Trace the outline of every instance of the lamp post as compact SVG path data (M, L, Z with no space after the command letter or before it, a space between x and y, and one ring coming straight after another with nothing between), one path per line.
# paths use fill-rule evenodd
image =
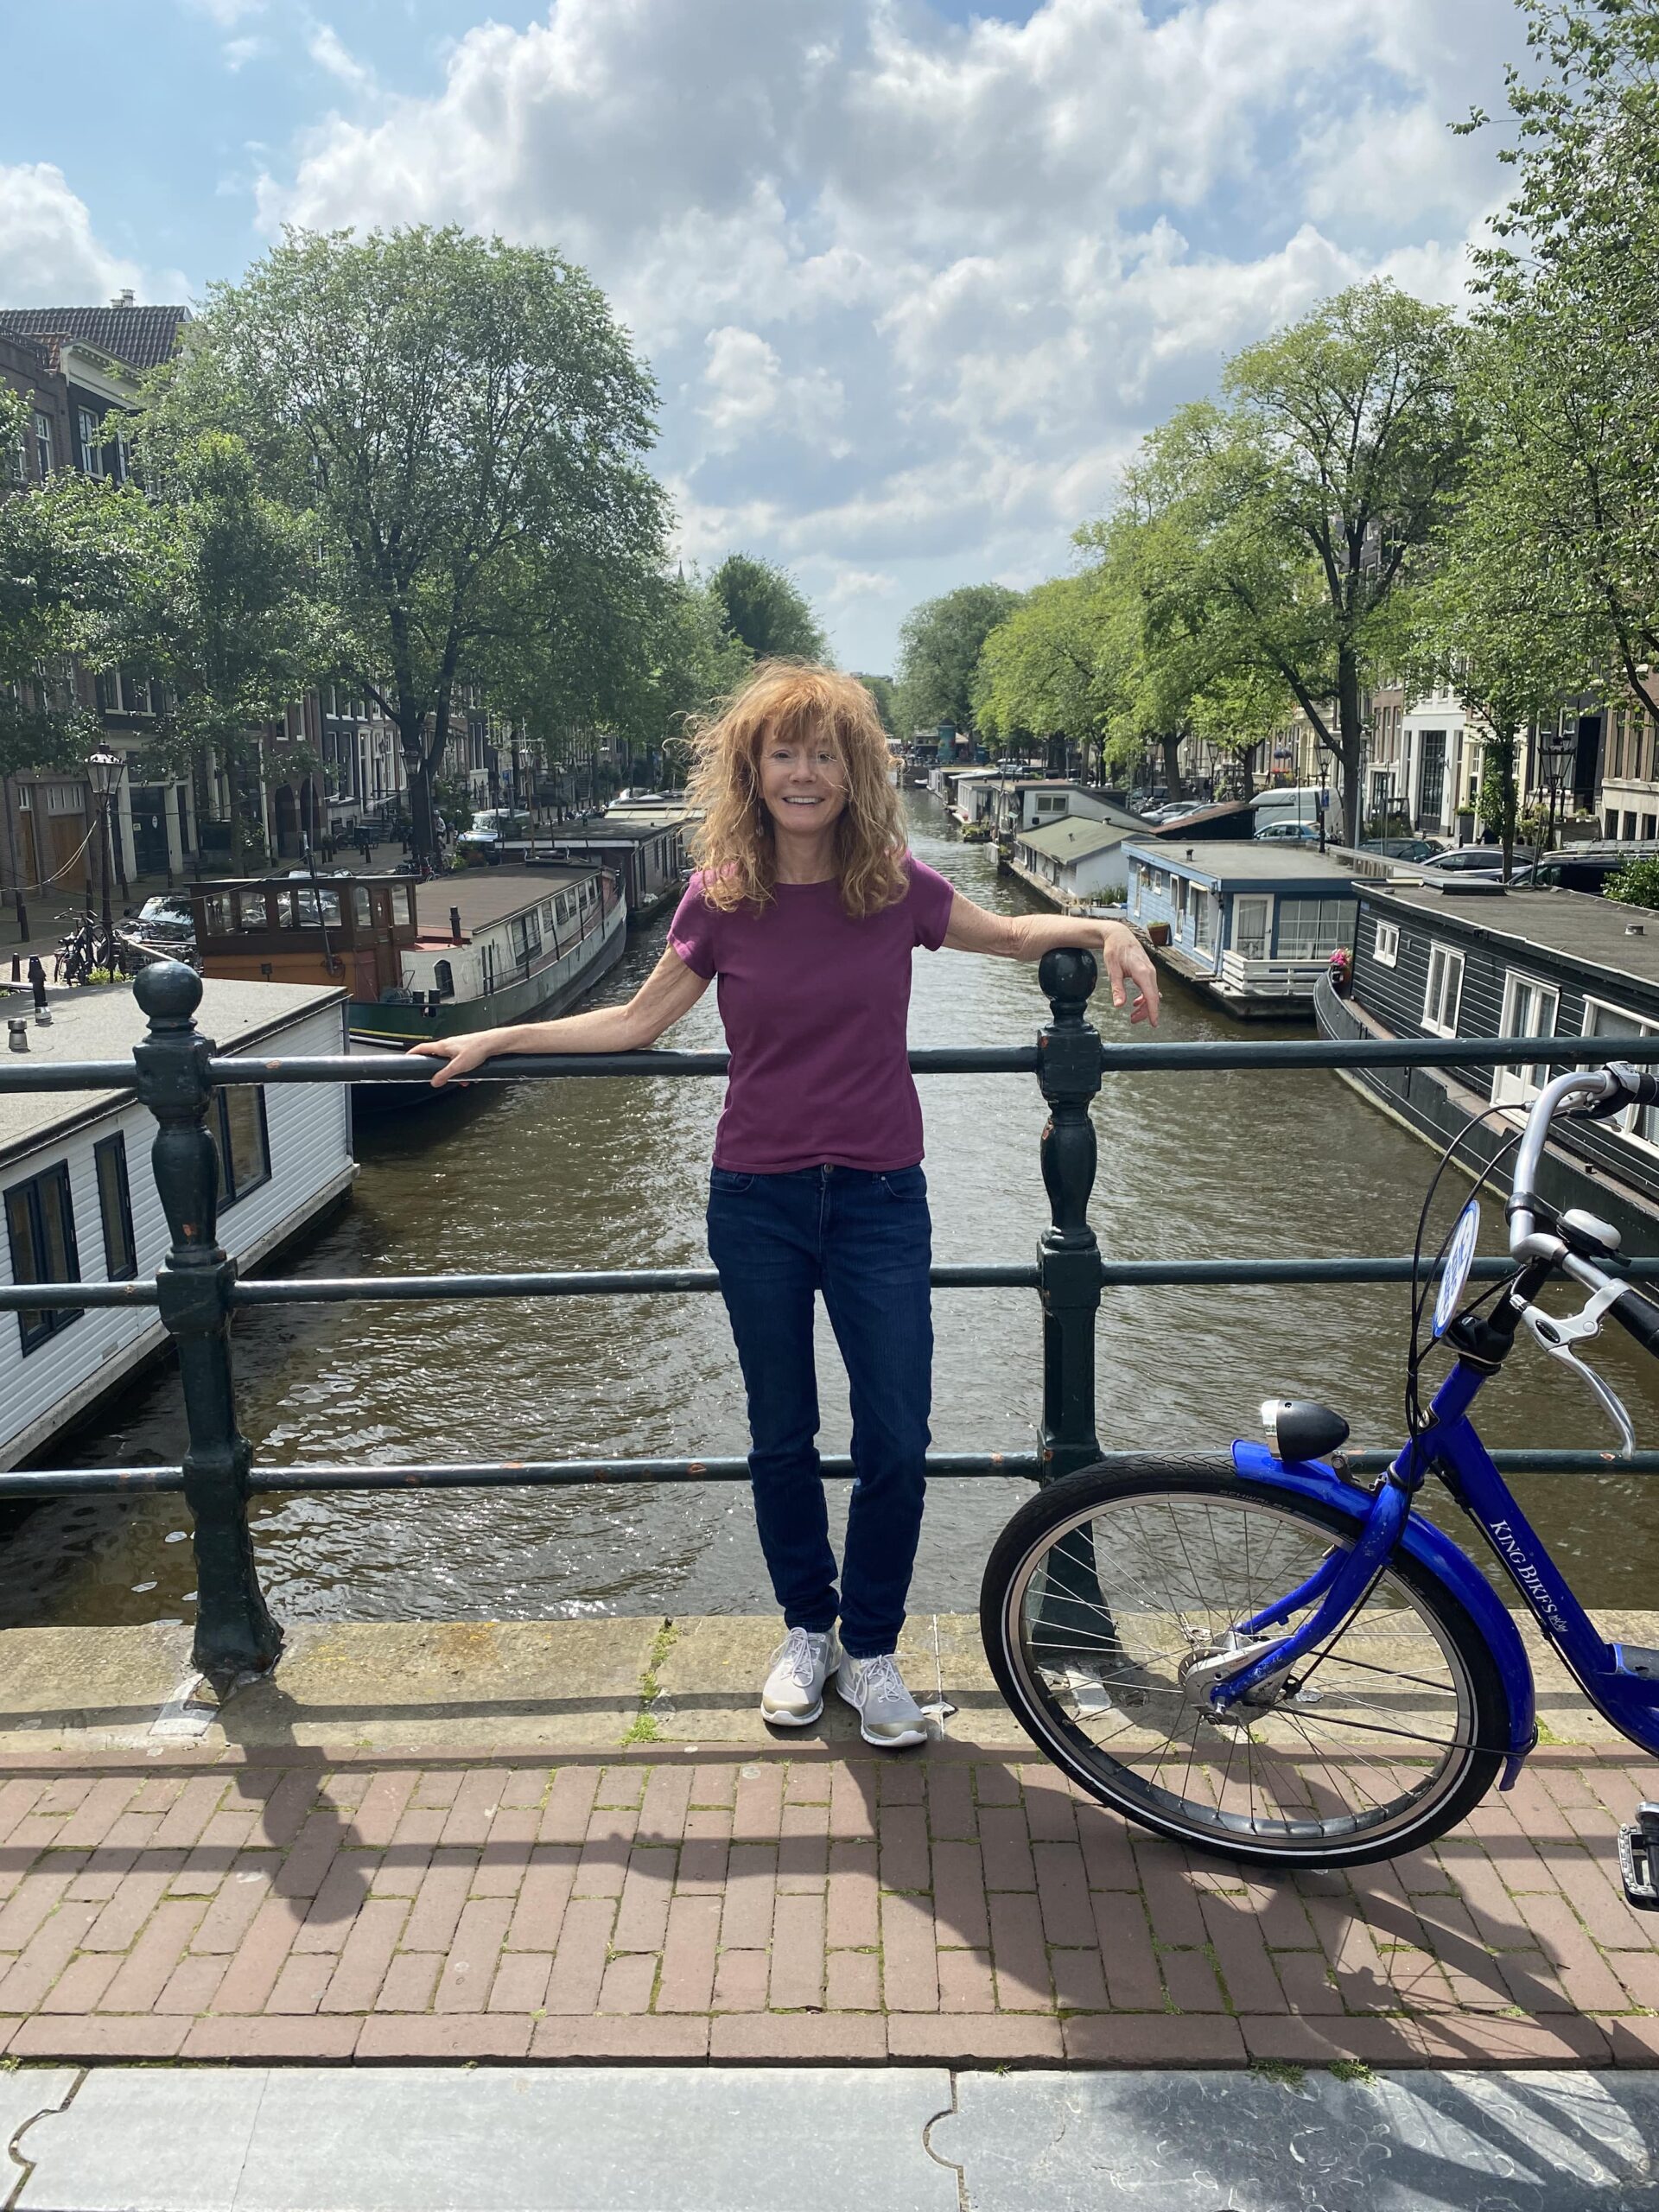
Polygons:
M126 765L125 755L111 751L96 751L89 755L86 765L89 783L99 806L97 835L99 841L102 930L106 939L112 931L111 883L113 860L110 845L109 808Z
M1565 783L1570 779L1577 752L1576 720L1571 728L1563 728L1564 716L1559 715L1554 730L1539 733L1539 756L1547 792L1547 837L1550 846L1554 843L1557 800ZM1544 849L1535 841L1535 866Z

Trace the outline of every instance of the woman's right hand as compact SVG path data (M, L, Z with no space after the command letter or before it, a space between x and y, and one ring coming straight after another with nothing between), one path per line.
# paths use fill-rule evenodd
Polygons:
M451 1082L464 1079L469 1071L503 1052L507 1032L493 1029L456 1037L426 1040L410 1048L409 1057L429 1057L442 1062L431 1077L432 1088L441 1087Z

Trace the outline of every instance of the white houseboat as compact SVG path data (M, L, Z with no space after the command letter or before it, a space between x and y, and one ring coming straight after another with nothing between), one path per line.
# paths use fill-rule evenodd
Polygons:
M1124 847L1128 872L1128 918L1146 931L1159 962L1236 1014L1310 1013L1316 985L1325 974L1332 951L1352 945L1358 898L1352 868L1306 845L1265 841L1195 842L1191 848L1135 839Z
M8 1283L151 1278L170 1243L150 1164L156 1123L130 1089L118 1091L0 1092L0 1192L6 1228L1 1262ZM346 1197L355 1176L348 1095L344 1084L226 1087L216 1092L207 1127L219 1155L219 1241L244 1270L275 1254ZM168 1338L152 1306L0 1313L0 1469L20 1465L165 1349ZM207 980L197 1026L226 1055L337 1055L345 1049L346 992L337 988ZM27 1022L29 1064L124 1058L147 1033L147 1023L127 985L50 993L51 1026ZM33 1000L16 992L3 1001L10 1020L28 1019Z
M1089 910L1097 905L1122 905L1126 894L1128 866L1124 849L1133 833L1106 820L1066 817L1014 835L1007 870L1046 901L1065 911Z

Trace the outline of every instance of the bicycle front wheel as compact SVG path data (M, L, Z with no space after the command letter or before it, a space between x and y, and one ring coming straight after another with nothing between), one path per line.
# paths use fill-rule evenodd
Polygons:
M1305 1583L1335 1546L1352 1544L1357 1522L1318 1502L1293 1497L1211 1463L1150 1461L1132 1471L1088 1468L1042 1491L1016 1514L995 1548L982 1582L981 1618L987 1654L1003 1695L1039 1748L1090 1794L1135 1821L1245 1864L1336 1867L1389 1857L1430 1840L1462 1820L1495 1779L1506 1736L1507 1703L1497 1667L1474 1623L1455 1594L1403 1552L1389 1561L1357 1611L1282 1683L1222 1714L1209 1708L1204 1663L1237 1647L1236 1627ZM1274 1635L1301 1624L1305 1609Z

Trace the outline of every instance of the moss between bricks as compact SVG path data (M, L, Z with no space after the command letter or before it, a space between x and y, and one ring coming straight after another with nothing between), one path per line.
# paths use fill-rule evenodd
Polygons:
M662 1621L645 1662L639 1682L640 1708L620 1738L622 1747L661 1740L661 1732L651 1707L662 1694L658 1670L679 1634L677 1623L670 1617Z

